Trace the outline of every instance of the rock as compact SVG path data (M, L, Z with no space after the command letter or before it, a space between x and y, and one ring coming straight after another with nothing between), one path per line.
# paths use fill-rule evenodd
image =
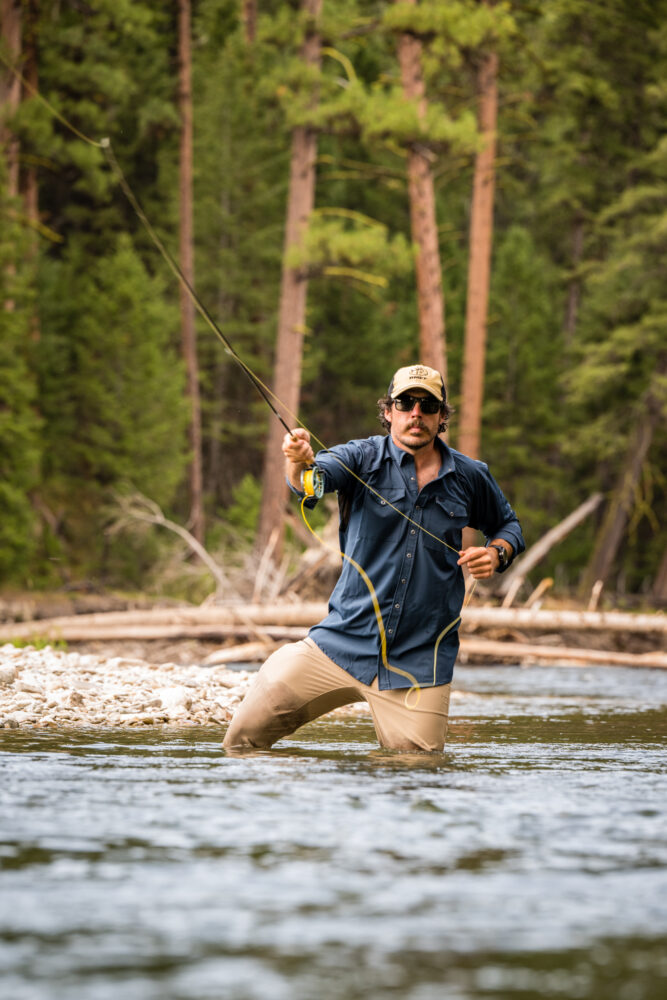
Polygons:
M44 648L4 646L0 650L0 726L4 728L35 727L57 727L170 725L223 725L231 717L233 705L240 701L254 676L253 672L244 671L212 670L200 664L152 663L136 658L115 656L106 660L102 657Z
M0 649L0 655L5 659L14 657L19 658L28 650L32 649L32 647L19 648L10 643L5 643Z
M0 666L0 687L8 686L14 682L18 672L16 666L4 666Z
M29 693L43 693L43 685L33 676L35 675L24 672L17 680L15 686L16 690Z
M184 686L175 687L159 689L156 694L160 699L161 705L165 710L174 709L179 707L183 707L188 710L192 707L192 697L191 692Z

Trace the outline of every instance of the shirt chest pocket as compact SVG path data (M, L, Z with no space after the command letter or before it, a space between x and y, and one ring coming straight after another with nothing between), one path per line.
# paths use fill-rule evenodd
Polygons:
M423 525L430 534L422 533L423 542L426 547L434 551L439 551L444 556L447 550L442 540L458 551L461 546L461 532L468 522L468 513L466 505L460 501L446 497L442 498L438 497L425 510Z
M404 488L390 487L383 488L373 486L377 493L369 489L364 491L360 537L380 538L390 530L404 512L406 491Z

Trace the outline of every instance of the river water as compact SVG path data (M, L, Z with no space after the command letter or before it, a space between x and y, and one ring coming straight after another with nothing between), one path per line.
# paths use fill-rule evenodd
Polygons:
M459 667L456 676L447 749L437 756L380 751L368 717L331 718L309 725L271 751L225 758L219 730L0 731L0 996L18 1000L382 1000L580 998L588 1000L663 1000L667 987L667 673L647 670Z

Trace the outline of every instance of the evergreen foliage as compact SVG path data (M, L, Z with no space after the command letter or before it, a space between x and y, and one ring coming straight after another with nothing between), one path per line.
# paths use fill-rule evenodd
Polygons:
M500 54L497 185L482 452L522 518L529 545L595 490L614 491L635 427L666 404L664 259L667 228L664 121L667 0L552 0L547 4L369 0L323 0L321 69L305 66L299 54L307 24L296 0L261 3L256 41L244 40L238 0L200 0L193 8L195 275L198 294L243 360L270 386L278 311L291 129L300 126L318 130L316 207L304 248L292 261L309 279L301 416L324 443L379 432L375 403L396 367L416 359L418 332L406 176L407 152L416 146L432 159L446 307L450 399L459 403L473 160L477 145L475 70L491 46ZM101 151L74 134L37 99L25 99L12 124L20 140L22 171L36 169L39 188L39 252L35 260L23 209L0 177L0 568L4 579L28 583L82 577L140 585L159 554L158 542L105 540L114 491L138 489L182 522L187 515L183 480L187 460L176 282L120 189ZM176 12L152 0L66 0L40 6L37 34L40 90L60 116L95 141L107 135L133 191L172 254L178 245L178 132ZM205 486L213 545L227 520L246 537L253 530L266 430L274 416L202 318L198 322ZM664 419L659 419L639 483L618 568L630 591L648 589L667 542L657 508L664 503ZM427 115L402 94L396 44L402 31L422 40ZM574 585L592 555L596 524L581 526L542 569ZM449 438L456 445L456 413Z
M195 187L196 285L220 329L246 364L266 383L270 382L279 288L289 157L288 137L274 94L261 85L275 66L275 51L260 44L249 47L242 39L236 19L238 4L203 3L195 23L193 88L195 100ZM212 510L229 503L241 478L258 473L270 413L255 389L209 328L200 323L198 346L201 375L205 490Z
M186 418L182 369L170 346L178 321L176 310L166 302L164 279L149 276L126 235L119 236L113 254L90 259L76 246L59 260L44 261L41 278L41 316L43 336L39 354L40 394L44 424L43 496L49 508L58 510L76 550L85 545L86 558L101 554L100 531L111 491L127 484L162 505L171 503L182 476L185 457L184 437Z
M16 218L20 208L0 190L0 211L5 221L0 230L0 581L22 580L29 573L37 534L37 519L30 501L30 493L39 483L39 464L41 447L40 422L36 404L36 386L31 364L36 345L31 342L31 329L34 310L33 278L32 269L23 264L29 249L25 232Z
M563 341L560 318L551 305L558 276L555 267L536 247L529 230L515 224L504 233L496 249L491 293L485 404L483 416L484 434L484 458L503 480L506 491L516 509L521 511L522 524L529 537L538 538L557 520L562 507L561 491L564 487L558 459L565 427L560 380L563 369Z

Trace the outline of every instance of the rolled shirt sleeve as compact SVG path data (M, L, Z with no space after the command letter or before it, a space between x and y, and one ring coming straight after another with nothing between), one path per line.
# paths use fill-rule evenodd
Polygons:
M512 546L513 554L506 567L499 572L504 572L515 557L526 548L519 520L485 463L475 461L469 468L471 487L471 507L470 526L479 530L485 535L487 543L495 538L503 539Z

